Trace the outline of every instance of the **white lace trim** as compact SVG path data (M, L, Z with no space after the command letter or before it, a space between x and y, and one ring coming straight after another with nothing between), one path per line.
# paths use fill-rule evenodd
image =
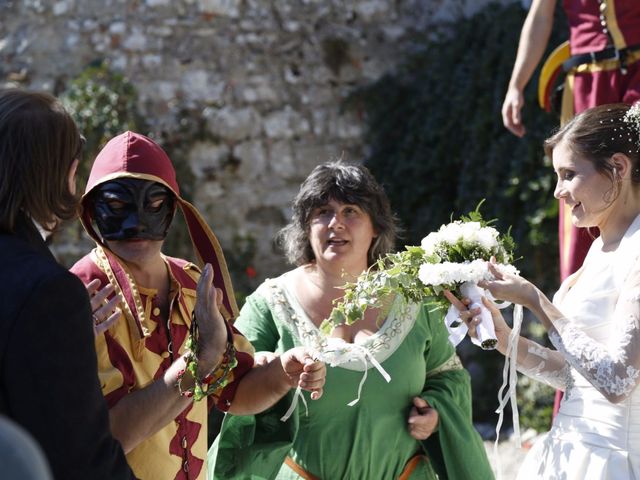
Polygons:
M527 350L528 354L541 360L533 366L525 366L518 363L518 370L523 374L535 380L540 381L554 388L559 389L564 391L568 398L574 383L571 373L571 366L565 362L563 368L553 368L549 365L550 351L547 349L530 341Z
M550 332L549 338L556 348L565 355L568 362L588 379L593 386L599 390L615 396L627 396L635 389L640 371L631 365L624 365L627 356L622 349L611 353L606 351L603 347L580 331L568 325L564 330L562 338L556 331ZM624 368L615 368L619 366Z
M346 369L357 371L364 371L375 366L375 362L382 363L399 347L415 323L419 305L406 303L399 294L393 302L386 320L378 331L361 342L341 344L341 362L335 364ZM336 349L328 345L335 346L334 339L326 335L311 321L297 301L295 297L288 289L283 276L275 279L268 279L256 290L267 302L272 310L302 345L314 351L321 352ZM369 358L369 362L362 362L363 355Z

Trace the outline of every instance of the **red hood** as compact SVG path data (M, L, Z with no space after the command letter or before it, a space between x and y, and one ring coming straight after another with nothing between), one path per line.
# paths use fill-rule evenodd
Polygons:
M174 168L171 161L161 147L150 139L142 135L128 131L110 140L96 157L89 177L83 199L98 185L107 181L122 177L147 179L164 184L178 197L180 196Z
M140 134L128 131L111 139L100 152L95 159L82 200L82 210L80 219L87 232L97 243L110 252L93 226L91 211L86 207L88 196L95 187L105 182L118 178L135 178L154 181L163 184L175 194L177 203L185 218L193 245L201 263L210 263L214 271L214 284L224 292L222 313L228 321L235 318L238 312L228 271L222 250L216 237L195 207L180 197L175 170L170 159L160 146L150 139Z

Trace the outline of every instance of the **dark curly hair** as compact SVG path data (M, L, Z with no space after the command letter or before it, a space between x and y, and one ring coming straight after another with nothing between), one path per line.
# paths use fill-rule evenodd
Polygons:
M278 239L288 259L292 264L300 266L311 262L316 259L309 240L309 222L313 210L326 204L332 199L342 203L356 205L370 216L373 226L378 235L370 247L368 254L368 265L370 266L381 256L393 250L398 230L396 219L391 210L389 201L383 189L366 167L358 164L351 164L340 162L327 162L316 167L302 184L293 204L292 221L279 232Z

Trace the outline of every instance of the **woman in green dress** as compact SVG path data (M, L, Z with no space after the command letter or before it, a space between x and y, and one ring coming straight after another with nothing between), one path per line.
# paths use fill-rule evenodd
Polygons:
M317 401L301 403L292 411L296 395L308 396L306 392L290 394L270 410L255 416L226 416L220 433L209 454L209 478L230 479L415 479L493 479L493 475L480 438L472 426L470 381L450 342L440 313L432 311L432 304L407 304L398 296L386 300L381 308L367 309L365 317L353 324L335 327L328 336L318 328L344 293L340 287L354 279L394 246L396 226L385 192L365 167L334 162L317 166L303 184L294 202L292 221L280 234L290 262L298 266L275 279L268 279L248 298L235 324L259 351L278 353L300 345L315 351L336 366L328 368L323 397Z

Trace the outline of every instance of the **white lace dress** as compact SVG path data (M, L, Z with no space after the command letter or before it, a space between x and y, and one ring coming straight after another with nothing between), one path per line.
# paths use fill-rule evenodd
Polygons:
M640 389L635 388L640 381L640 215L630 226L616 251L603 253L601 239L595 240L582 268L564 282L553 301L567 317L555 322L549 336L557 351L542 348L533 342L528 342L527 355L518 365L520 372L566 392L550 431L535 443L520 469L518 479L607 480L640 479Z

